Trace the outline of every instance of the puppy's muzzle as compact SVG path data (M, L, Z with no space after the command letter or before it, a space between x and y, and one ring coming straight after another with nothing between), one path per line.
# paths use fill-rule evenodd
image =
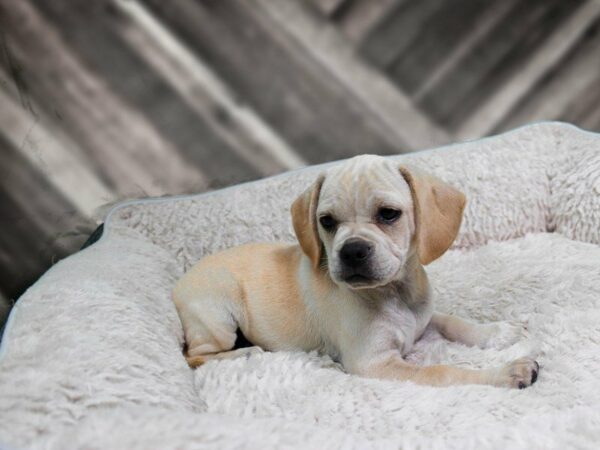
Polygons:
M353 238L347 240L339 251L339 257L342 264L342 278L347 282L351 283L368 281L372 278L371 269L371 258L375 247L372 243L360 238Z

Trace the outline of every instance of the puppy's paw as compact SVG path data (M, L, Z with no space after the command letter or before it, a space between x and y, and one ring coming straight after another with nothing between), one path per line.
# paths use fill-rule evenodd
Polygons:
M186 360L191 368L195 368L200 366L209 361L218 360L233 359L243 357L247 359L253 355L265 353L263 349L257 346L248 347L216 353L193 355L194 354L186 356Z
M527 330L525 326L516 322L509 322L501 321L483 325L482 334L482 338L479 346L485 349L489 348L500 349L506 348L527 337Z
M494 378L494 385L504 387L523 389L536 382L540 368L538 363L530 357L524 357L513 361L505 366L500 368Z
M206 362L206 359L202 356L186 356L186 360L190 368L196 368L202 365Z

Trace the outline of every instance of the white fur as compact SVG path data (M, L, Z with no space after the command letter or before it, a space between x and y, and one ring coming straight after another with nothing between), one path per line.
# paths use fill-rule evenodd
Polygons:
M418 364L446 363L474 367L498 366L524 354L538 354L542 369L538 383L523 391L480 386L437 388L348 376L327 358L301 353L266 353L235 360L209 362L193 373L181 354L182 330L168 293L184 269L205 253L251 240L292 240L288 205L320 169L295 173L196 198L135 204L116 210L107 224L107 233L99 243L57 264L19 300L3 343L0 359L0 443L12 449L39 448L191 449L196 448L508 448L594 448L600 440L600 299L599 196L595 189L600 171L600 138L561 124L540 124L491 139L400 158L424 168L465 190L469 201L464 222L455 249L427 267L436 297L437 309L481 322L510 321L527 324L527 337L501 350L472 348L444 340L430 329L406 358Z
M414 234L414 205L409 185L400 174L398 164L391 160L372 155L361 155L328 170L320 194L316 215L319 217L327 213L340 222L334 232L328 232L319 226L319 236L324 245L328 260L328 270L333 280L340 285L345 285L342 275L342 264L339 257L340 250L349 238L357 238L368 241L374 246L370 267L374 276L379 279L377 285L384 286L394 280L401 279L400 272L407 261L411 238ZM394 225L393 240L388 232L384 232L373 221L373 212L380 206L391 207L403 212L401 216ZM372 282L369 287L374 287Z

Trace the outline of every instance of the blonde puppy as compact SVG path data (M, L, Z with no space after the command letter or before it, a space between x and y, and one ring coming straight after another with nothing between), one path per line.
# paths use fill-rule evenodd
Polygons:
M410 381L435 386L478 384L523 388L537 381L538 363L528 358L518 359L502 367L485 370L471 370L442 365L421 367L409 364L403 358L430 323L445 337L471 346L487 347L513 343L521 336L521 327L503 322L481 325L468 322L457 317L435 312L427 276L423 267L441 256L450 246L458 233L465 204L464 194L440 180L382 157L363 155L336 166L320 176L291 206L292 222L300 245L254 244L233 248L203 259L181 278L174 289L173 297L183 325L188 348L188 361L192 368L212 359L228 358L264 350L318 350L341 362L347 372L363 376ZM256 347L233 350L238 328Z

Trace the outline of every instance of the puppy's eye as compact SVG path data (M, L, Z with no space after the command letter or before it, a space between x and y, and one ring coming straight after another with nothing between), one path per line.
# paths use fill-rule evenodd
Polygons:
M399 219L402 213L401 211L395 209L389 208L380 208L377 213L377 220L383 223L389 224L393 223Z
M327 231L331 231L336 228L337 222L331 215L324 215L319 218L319 221L323 228Z

